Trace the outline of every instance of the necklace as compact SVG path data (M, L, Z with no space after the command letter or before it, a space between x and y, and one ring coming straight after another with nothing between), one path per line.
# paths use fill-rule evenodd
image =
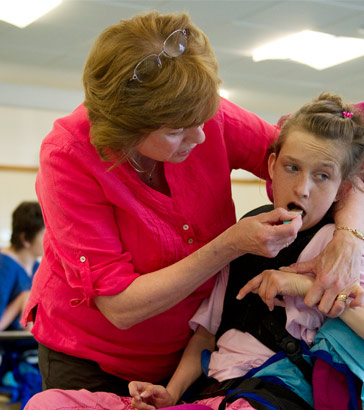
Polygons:
M153 165L150 170L147 170L142 167L133 157L127 157L127 160L131 166L137 173L142 174L147 174L148 181L150 182L153 180L153 176L152 176L158 162L158 161L155 160Z

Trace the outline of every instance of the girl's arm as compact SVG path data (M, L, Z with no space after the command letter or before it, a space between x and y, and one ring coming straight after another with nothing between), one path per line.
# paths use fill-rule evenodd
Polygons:
M249 281L239 292L237 298L241 299L250 292L257 293L272 311L275 305L284 306L284 302L275 297L279 295L300 296L305 297L314 284L314 279L306 275L296 274L291 272L272 270L266 270ZM364 339L364 307L352 307L341 301L337 301L341 306L342 313L339 317L355 332Z
M187 345L182 358L173 376L167 386L167 389L176 402L180 399L182 395L193 382L202 374L201 361L201 352L206 349L212 351L215 349L215 336L210 333L203 327L199 326L194 335L194 340Z
M356 333L362 338L364 339L364 308L360 306L358 307L354 307L346 306L345 310L343 312L340 316L341 319Z
M183 355L179 364L166 388L159 385L154 385L150 383L134 381L129 384L129 391L132 398L132 405L139 410L151 410L155 408L161 408L175 405L190 385L202 374L201 361L201 352L205 349L214 350L215 344L215 337L204 328L199 326L186 347Z
M296 274L297 273L271 269L273 270L266 270L249 281L241 288L237 295L237 299L242 300L248 293L252 292L258 294L271 312L274 308L274 306L284 306L284 301L283 301L277 297L286 295L293 296L305 296L311 288L315 280L311 276Z

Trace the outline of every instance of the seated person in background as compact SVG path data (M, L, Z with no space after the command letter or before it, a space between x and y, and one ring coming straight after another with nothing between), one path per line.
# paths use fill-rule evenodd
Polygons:
M38 258L43 255L44 222L39 202L21 202L13 212L12 217L12 231L9 247L2 249L0 253L0 330L24 330L20 322L20 317L28 299L33 277L39 265ZM0 392L10 396L10 403L20 402L23 408L31 396L41 390L41 377L37 365L37 342L32 338L17 337L9 339L1 339L0 346L1 363L0 370Z
M212 355L209 364L209 375L221 382L228 379L241 380L243 376L259 367L272 357L279 348L272 341L275 337L264 332L269 346L255 336L260 333L263 317L271 313L257 295L250 294L241 300L236 299L237 291L252 278L266 269L276 269L296 261L304 261L316 255L331 239L335 229L326 215L334 202L352 188L351 184L362 186L357 176L364 159L364 127L360 115L351 112L351 107L344 105L339 97L324 93L317 99L305 106L287 120L269 161L269 169L273 182L274 204L285 209L294 208L302 213L302 226L296 241L280 252L275 259L247 254L232 262L230 276L227 268L219 276L212 295L204 301L192 320L193 327L197 328L188 345L181 361L167 387L141 382L130 382L129 389L133 399L118 396L111 393L51 389L34 396L27 405L26 410L47 410L80 408L84 409L100 404L107 405L107 409L116 410L130 408L131 404L139 410L148 410L176 405L185 391L201 374L201 353L204 349L215 350L215 333L219 336L217 350ZM291 309L287 324L288 329L301 327L301 332L294 332L295 336L312 344L316 332L321 326L325 319L318 309L305 307L301 297L299 309L297 300L290 303ZM288 369L300 385L306 383L303 396L291 380L282 379L278 384L277 397L281 397L282 389L288 393L288 402L283 403L290 409L310 408L312 393L299 369L289 362ZM342 317L357 333L364 327L363 308L352 308L347 305ZM286 311L280 305L273 310L274 318L285 331ZM256 407L241 397L232 404L233 408L267 408L261 403ZM200 402L216 409L224 397L217 397ZM306 285L296 293L304 296L312 280L308 277ZM299 324L300 310L306 317L306 325ZM286 362L282 374L288 374ZM293 277L306 277L289 273ZM263 212L261 208L252 213ZM236 318L238 323L229 323ZM347 298L340 294L340 300ZM261 207L265 210L273 206ZM290 289L289 294L297 294ZM242 329L240 323L247 328Z
M19 319L27 300L31 286L33 277L39 265L38 258L43 255L43 246L44 224L43 218L40 206L37 202L22 202L14 211L12 215L12 232L10 242L10 246L1 250L0 255L0 330L11 329L23 329Z

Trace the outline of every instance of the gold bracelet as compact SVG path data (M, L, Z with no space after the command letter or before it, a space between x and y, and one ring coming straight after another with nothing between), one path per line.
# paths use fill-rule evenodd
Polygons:
M362 240L364 240L364 233L361 231L354 228L352 228L344 226L339 226L341 227L336 227L335 230L346 230L353 233L355 236Z

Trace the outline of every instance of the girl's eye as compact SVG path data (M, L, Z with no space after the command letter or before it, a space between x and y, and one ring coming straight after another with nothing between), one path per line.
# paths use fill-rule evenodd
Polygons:
M288 164L290 165L286 165L285 167L288 171L293 172L294 172L298 171L298 167L294 165Z
M322 173L318 174L317 175L318 179L322 180L326 180L330 177L326 174Z

